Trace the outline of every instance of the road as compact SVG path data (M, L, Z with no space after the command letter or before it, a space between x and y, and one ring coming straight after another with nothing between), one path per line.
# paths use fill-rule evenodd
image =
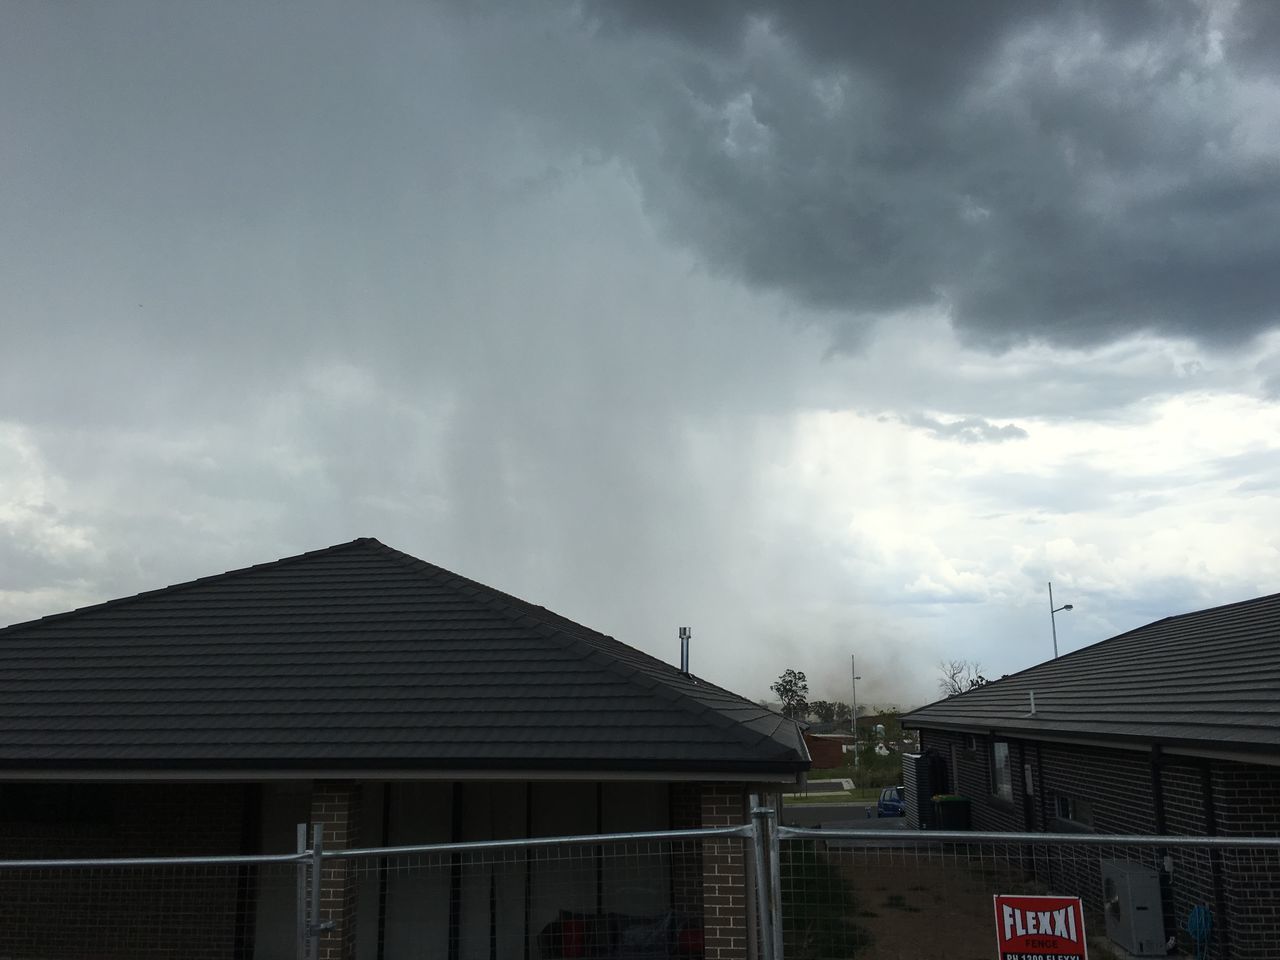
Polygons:
M783 825L801 827L822 827L844 829L878 830L889 829L906 829L906 821L903 817L875 818L875 803L859 803L805 804L787 805L784 801L782 819ZM866 816L869 809L872 816Z

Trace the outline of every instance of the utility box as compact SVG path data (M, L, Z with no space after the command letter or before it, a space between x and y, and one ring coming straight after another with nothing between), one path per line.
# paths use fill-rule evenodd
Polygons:
M919 754L903 754L903 778L905 817L908 827L912 829L929 829L933 824L932 786L930 781L929 766L925 757Z
M1131 862L1103 860L1102 865L1103 903L1107 938L1130 954L1140 957L1166 956L1166 946L1159 875L1155 869Z

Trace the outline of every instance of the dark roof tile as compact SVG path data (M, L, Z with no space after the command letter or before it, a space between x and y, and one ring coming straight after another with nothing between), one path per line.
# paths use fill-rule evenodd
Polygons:
M764 775L799 771L809 765L795 723L578 623L365 538L350 543L0 629L0 765L103 767L122 765L405 768L660 770Z
M901 719L906 726L1001 732L1009 734L1202 746L1226 752L1234 749L1280 753L1280 598L1279 594L1166 618L909 713ZM1031 694L1035 696L1035 714L1030 714Z

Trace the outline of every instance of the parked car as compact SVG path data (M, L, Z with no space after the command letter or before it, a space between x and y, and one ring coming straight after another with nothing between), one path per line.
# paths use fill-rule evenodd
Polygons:
M904 788L900 786L883 788L877 803L877 817L900 817L905 815Z

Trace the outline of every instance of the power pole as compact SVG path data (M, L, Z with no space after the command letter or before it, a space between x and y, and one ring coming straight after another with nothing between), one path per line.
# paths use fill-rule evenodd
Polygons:
M853 703L852 708L852 718L853 748L854 760L853 765L856 779L859 764L859 748L857 730L858 709L856 691L856 682L859 678L856 672L856 656L851 655L851 671Z

